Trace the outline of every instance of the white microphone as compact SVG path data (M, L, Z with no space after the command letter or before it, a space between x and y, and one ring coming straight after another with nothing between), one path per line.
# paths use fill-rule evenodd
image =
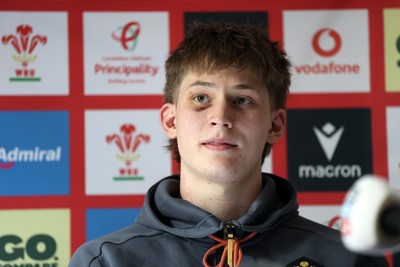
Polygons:
M394 253L400 250L400 193L390 188L388 182L382 177L367 175L360 178L355 182L346 195L341 210L341 225L340 230L343 243L347 249L356 253L375 256L381 256L385 253Z

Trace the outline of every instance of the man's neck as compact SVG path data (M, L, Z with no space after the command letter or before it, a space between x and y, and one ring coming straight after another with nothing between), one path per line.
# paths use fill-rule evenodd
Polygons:
M189 177L181 173L181 186L180 184L181 197L195 205L212 214L223 221L228 222L237 219L246 213L251 205L257 197L262 189L262 184L261 173L256 177L245 179L235 179L242 182L237 182L233 179L230 181L221 182L221 181L216 182L211 179L205 179Z

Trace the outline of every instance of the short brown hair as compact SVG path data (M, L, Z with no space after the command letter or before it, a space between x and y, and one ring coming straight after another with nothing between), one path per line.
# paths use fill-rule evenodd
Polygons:
M267 89L270 95L271 103L273 109L286 108L286 101L289 90L290 82L290 69L291 65L284 51L279 48L278 42L273 42L267 37L267 33L255 26L244 24L210 23L206 24L202 23L192 23L189 37L182 41L178 47L171 53L165 63L166 79L166 83L164 91L165 95L164 103L169 103L176 104L178 94L178 90L184 77L190 72L201 74L218 70L222 70L231 67L242 69L248 69L259 75ZM170 139L168 148L173 151L176 162L180 162L180 156L177 141L176 139ZM267 143L264 148L262 160L270 153L272 145Z

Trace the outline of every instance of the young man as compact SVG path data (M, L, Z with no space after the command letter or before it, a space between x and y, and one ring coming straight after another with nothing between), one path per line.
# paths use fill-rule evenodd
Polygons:
M283 133L286 120L285 105L290 83L290 65L284 52L259 29L248 25L214 24L195 24L189 37L172 53L166 62L166 76L165 103L160 110L162 127L170 140L169 148L175 153L176 160L180 163L180 175L167 177L149 189L143 208L134 225L112 234L84 244L73 256L69 267L86 267L111 266L115 267L148 266L359 266L387 266L385 259L359 256L347 251L342 245L337 231L310 221L299 216L295 188L288 180L269 174L262 174L261 169L264 158Z

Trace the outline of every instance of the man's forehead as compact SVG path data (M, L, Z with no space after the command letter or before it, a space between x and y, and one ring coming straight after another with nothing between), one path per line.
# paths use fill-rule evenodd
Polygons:
M215 85L213 81L219 78L224 78L229 77L233 83L237 83L238 89L245 87L244 85L258 84L262 84L263 82L260 76L255 72L248 69L228 68L224 69L221 69L209 71L201 71L203 72L195 71L189 71L182 76L181 86L199 86L212 87Z

